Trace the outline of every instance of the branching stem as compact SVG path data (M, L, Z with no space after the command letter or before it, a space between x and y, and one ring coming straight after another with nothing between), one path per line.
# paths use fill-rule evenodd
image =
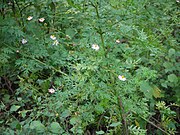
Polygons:
M121 110L120 114L122 119L122 125L123 123L122 127L123 125L124 135L129 135L128 130L127 121L126 120L126 116L124 110L123 104L121 99L119 95L118 97L119 103L120 110Z

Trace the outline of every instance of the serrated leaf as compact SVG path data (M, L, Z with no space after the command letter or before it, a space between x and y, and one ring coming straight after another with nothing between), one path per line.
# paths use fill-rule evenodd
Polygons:
M10 111L11 112L17 111L21 106L16 105L12 105L14 106L11 106Z
M116 127L120 125L121 123L122 122L118 122L110 124L110 127Z

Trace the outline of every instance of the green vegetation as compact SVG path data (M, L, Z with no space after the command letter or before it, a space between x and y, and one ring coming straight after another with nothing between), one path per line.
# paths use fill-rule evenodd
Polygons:
M64 135L133 135L173 135L178 134L179 122L180 93L179 80L180 68L179 33L180 21L179 17L180 13L178 9L180 4L178 0L68 0L1 0L0 5L0 96L0 134L5 135L34 135L38 134L49 135L53 134Z

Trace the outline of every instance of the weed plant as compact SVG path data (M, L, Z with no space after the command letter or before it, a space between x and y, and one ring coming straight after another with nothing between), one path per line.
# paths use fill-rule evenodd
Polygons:
M70 0L1 0L0 5L0 96L0 134L5 135L34 135L39 134L48 135L52 134L67 135L98 135L102 134L107 135L164 135L162 134L173 135L178 134L179 122L179 105L180 101L179 72L180 68L179 61L180 56L179 47L179 0Z

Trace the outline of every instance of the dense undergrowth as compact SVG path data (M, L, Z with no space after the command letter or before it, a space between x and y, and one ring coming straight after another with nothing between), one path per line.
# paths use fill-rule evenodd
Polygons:
M5 135L25 135L41 134L78 135L84 134L89 135L101 134L110 135L151 135L178 134L179 122L179 105L180 101L179 82L179 64L180 60L179 43L179 1L173 0L74 0L2 0L0 4L0 89L0 134Z

